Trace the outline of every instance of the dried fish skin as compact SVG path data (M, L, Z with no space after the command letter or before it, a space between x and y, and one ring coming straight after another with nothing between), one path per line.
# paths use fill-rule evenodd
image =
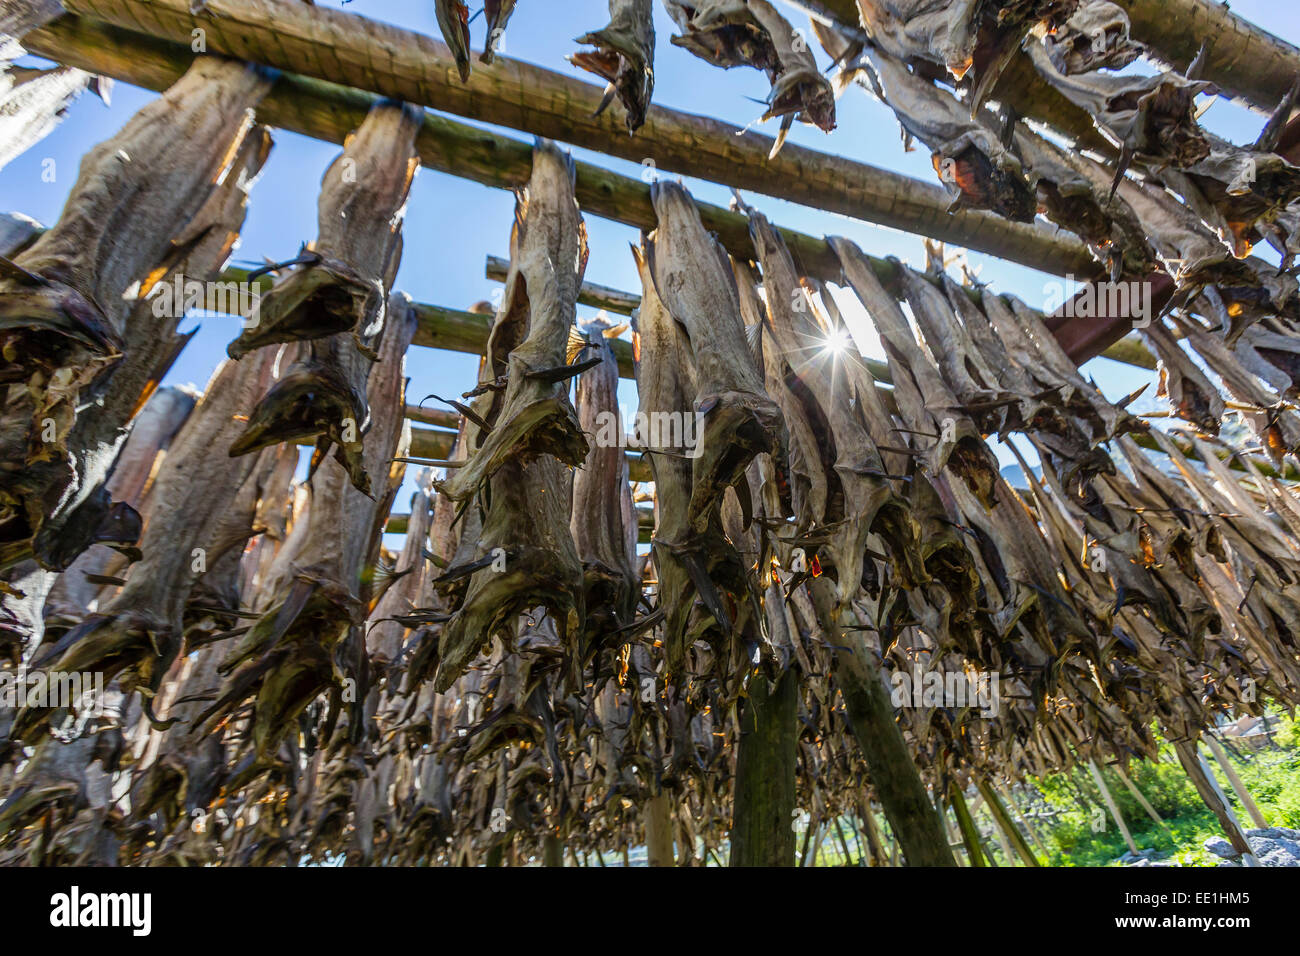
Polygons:
M842 611L862 586L867 537L875 532L890 550L894 579L910 585L926 579L920 558L919 530L904 500L895 493L876 445L843 396L845 382L825 351L828 332L815 321L788 249L768 220L758 212L748 209L751 235L763 270L768 326L791 374L797 378L820 409L831 450L827 476L838 487L838 507L824 516L834 530L828 550L834 559L837 576L836 611Z
M920 57L943 65L956 80L962 79L974 64L978 33L978 16L983 0L859 0L858 6L862 24L875 43L889 50L892 55L903 60Z
M407 298L394 295L388 303L390 318L380 338L378 356L367 381L367 400L375 416L361 459L366 474L383 477L382 492L371 497L358 490L347 470L337 461L323 461L310 478L311 499L306 536L291 559L292 577L282 583L273 603L223 660L220 669L225 677L220 698L197 719L212 726L252 699L251 739L259 767L268 765L300 712L327 691L337 711L345 680L351 680L358 692L352 702L354 727L364 679L365 646L360 626L365 617L362 569L373 558L387 509L405 466L395 461L408 428L405 424L405 355L418 322Z
M905 64L877 48L869 47L866 52L873 84L879 98L894 111L906 136L921 140L932 151L932 163L942 183L954 199L951 209L963 207L991 210L1017 222L1033 222L1037 205L1020 160L1002 144L994 131L949 92L911 71Z
M1161 320L1142 330L1143 337L1154 350L1160 361L1158 395L1166 397L1177 414L1209 434L1217 434L1226 410L1222 397L1217 389L1179 345Z
M610 86L597 113L603 111L613 93L617 94L626 111L625 120L629 132L633 133L644 124L654 88L654 51L655 41L652 0L609 0L610 22L604 29L583 35L574 42L595 46L596 50L577 53L569 58L574 64L605 79Z
M462 83L468 82L472 71L470 58L469 7L463 0L435 0L436 19L444 39L452 55Z
M1176 73L1168 72L1152 76L1119 76L1096 71L1069 75L1060 73L1043 43L1031 42L1027 47L1029 57L1041 76L1073 103L1089 113L1099 130L1115 143L1135 155L1156 163L1168 163L1179 169L1187 169L1210 155L1210 145L1195 118L1195 97L1214 88L1209 82L1190 80Z
M1061 74L1071 75L1105 69L1120 70L1145 53L1143 45L1132 40L1130 36L1131 23L1126 12L1111 0L1082 0L1057 28L1043 37L1050 60Z
M753 354L748 350L735 280L727 256L715 238L705 231L693 200L682 186L659 181L650 188L658 223L656 231L644 239L646 259L658 294L672 317L686 329L691 357L696 369L696 392L693 407L702 425L692 457L692 486L688 522L702 533L727 487L737 483L756 454L772 451L780 443L781 412L765 391Z
M490 65L494 62L498 46L503 38L508 22L512 16L518 0L485 0L484 9L487 31L484 48L479 58L482 63Z
M898 303L885 289L859 248L851 241L838 237L827 237L845 270L845 276L878 330L891 368L900 418L907 429L915 432L914 445L924 439L926 444L915 452L933 477L951 466L986 507L994 507L994 481L999 471L996 460L970 417L961 410L961 405L927 355L925 355Z
M1015 147L1026 166L1041 209L1052 222L1079 235L1088 245L1090 252L1105 268L1112 281L1119 281L1122 276L1148 276L1162 267L1137 216L1121 195L1111 196L1112 176L1090 158L1076 151L1068 151L1023 126L1015 131Z
M632 623L640 585L632 567L636 556L637 529L622 440L596 442L582 468L574 473L571 530L579 559L583 564L588 647L583 656L616 637L616 632ZM611 426L621 440L624 426L618 413L618 364L606 334L614 330L598 319L584 327L590 341L594 338L601 363L583 373L577 384L577 415L584 433L608 436Z
M343 152L330 166L323 177L318 204L318 236L301 258L307 261L291 271L260 300L254 323L228 346L229 357L237 359L257 348L292 341L317 338L352 331L363 344L374 342L382 328L386 298L385 276L400 241L406 203L420 161L414 143L423 121L423 111L409 105L381 102L373 107L360 127L349 135Z
M363 437L371 423L365 388L372 360L360 352L351 335L344 333L321 340L313 340L306 345L306 355L289 369L256 404L243 431L229 447L229 457L240 457L277 444L316 439L316 460L322 459L333 446L337 460L344 466L357 490L369 495L372 483L365 467Z
M212 448L231 438L241 426L235 417L273 377L275 356L269 352L238 363L226 361L214 373L204 395L173 442L155 480L150 518L140 543L142 559L131 567L125 585L114 597L36 657L33 666L58 671L104 671L106 679L119 678L125 691L140 688L148 697L156 692L168 668L180 652L185 608L200 569L245 539L227 528L238 521L228 510L248 476L259 468L257 458L210 460Z
M0 497L0 564L8 564L38 547L50 562L66 566L89 542L103 520L113 518L98 486L99 476L77 474L83 450L69 445L83 390L119 359L125 346L124 325L134 297L189 251L175 245L243 154L242 144L253 127L251 109L271 87L264 69L203 56L161 98L143 108L119 133L87 154L61 220L0 271L0 381L23 386L8 389L0 427L5 482ZM49 526L39 545L32 542ZM185 237L196 244L203 236Z
M512 457L494 473L490 481L490 501L474 551L480 555L480 569L474 572L461 606L443 629L437 645L437 669L433 676L434 690L444 694L463 673L483 646L520 614L543 605L556 619L562 642L578 636L584 617L583 593L584 573L570 531L570 501L567 467L547 454L526 462ZM413 669L409 681L421 679Z
M50 133L62 118L68 108L88 86L98 86L101 80L83 71L63 66L40 70L13 66L0 60L0 141L0 169ZM106 92L110 81L104 80Z
M578 466L590 451L568 396L568 380L583 371L579 365L569 365L568 347L575 319L577 298L587 260L586 231L574 195L575 167L571 158L550 141L539 141L534 149L532 174L527 189L518 195L511 238L511 263L502 301L486 347L489 360L479 379L484 390L475 403L475 411L491 430L480 433L466 463L438 486L441 493L459 502L469 498L506 462L552 456L567 465Z
M772 85L764 120L786 116L776 148L780 148L790 121L794 119L813 124L827 132L835 128L834 93L829 83L820 73L805 41L767 0L665 0L665 6L682 33L670 41L718 67L751 66L766 72Z

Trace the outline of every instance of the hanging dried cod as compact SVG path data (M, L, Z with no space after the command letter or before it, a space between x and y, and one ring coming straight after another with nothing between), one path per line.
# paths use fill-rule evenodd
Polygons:
M575 166L552 142L540 141L534 149L532 179L518 197L511 240L511 264L502 303L491 332L474 407L466 414L478 430L468 459L438 490L475 512L468 499L483 492L482 528L476 537L463 532L456 561L436 586L452 599L456 612L441 634L437 648L436 690L445 691L470 663L481 647L516 615L542 604L558 618L557 629L565 643L582 621L582 571L570 531L570 486L566 465L577 466L586 459L589 448L568 395L568 380L603 359L569 364L585 347L573 325L577 298L587 258L586 234L573 193ZM427 655L412 663L411 684L423 679L431 658ZM465 575L473 575L462 598L459 592Z
M299 260L306 265L275 286L260 305L257 322L227 349L234 359L272 343L310 339L306 353L253 410L247 429L230 448L231 455L247 454L276 443L316 439L315 464L333 448L359 491L370 494L362 438L369 428L366 382L375 344L384 327L386 294L400 262L403 210L418 163L414 145L422 114L409 106L378 103L324 176L320 205L320 238Z
M81 484L68 443L82 389L120 358L124 345L124 324L132 303L123 295L147 284L190 250L173 245L220 184L252 126L250 110L271 87L266 72L249 65L202 56L162 97L142 109L119 134L88 154L60 221L13 261L0 260L0 344L3 354L0 382L10 387L0 419L0 469L5 476L0 497L0 568L34 550L46 562L62 527L75 520L92 540L105 517L88 515L104 502L81 509L98 483ZM64 540L58 548L69 562L86 544Z
M155 481L150 519L141 543L142 560L132 566L124 587L111 599L36 658L34 664L57 671L102 670L108 679L119 675L125 690L141 689L148 711L164 676L181 649L185 609L197 577L229 549L243 546L248 524L229 510L243 483L261 467L257 458L237 459L213 458L212 451L242 427L236 418L274 376L276 355L269 351L240 363L225 361L214 374L202 399L171 447Z
M485 64L493 64L498 47L504 38L506 28L517 4L517 0L485 0L484 9L487 31L484 48L479 59Z
M782 356L797 389L811 399L812 411L818 412L819 440L830 446L824 480L835 489L828 497L831 504L822 521L830 536L828 547L837 576L836 618L862 586L868 535L875 533L890 552L892 579L909 585L919 583L926 577L919 560L918 529L904 501L895 492L873 439L849 403L844 372L828 348L830 331L819 323L800 281L788 249L766 217L749 209L750 232L763 270L767 323L764 328L775 341L764 345L764 356L770 347Z
M694 530L702 532L728 486L743 486L745 470L756 454L772 451L781 444L781 412L764 391L761 375L746 342L735 279L727 255L716 239L704 230L697 207L687 191L676 183L658 182L650 189L658 224L654 232L643 238L644 253L657 293L673 320L684 326L696 372L694 403L698 433L692 449L692 488L687 518Z
M583 327L589 338L595 338L600 364L584 372L577 384L577 412L583 432L597 437L583 467L574 473L571 529L577 552L584 569L587 643L583 655L584 659L601 646L617 640L617 631L631 625L639 593L638 580L633 570L638 532L624 451L624 426L618 408L618 365L609 341L619 330L598 319Z
M482 373L473 415L481 430L467 462L438 487L440 492L460 502L470 497L503 465L551 455L567 465L578 466L589 453L568 394L568 381L599 359L570 365L577 297L588 255L586 232L573 192L575 169L573 161L553 144L542 140L534 149L532 174L527 188L518 195L511 239L511 262L501 306L488 341L489 366Z
M472 69L470 61L470 53L469 6L461 0L435 0L435 11L440 30L453 58L462 82L468 82Z
M805 38L793 30L788 21L765 0L665 0L665 6L682 33L670 41L716 66L726 69L737 66L751 66L766 72L772 85L762 122L779 116L783 120L772 151L773 156L779 151L794 120L814 124L827 133L835 128L835 97L829 82L821 75Z
M595 115L600 115L617 94L626 112L625 121L630 134L639 129L644 123L653 93L655 36L653 22L653 0L609 0L611 22L606 27L578 38L576 42L596 46L596 51L573 54L569 59L576 65L605 79L609 85Z
M1032 222L1036 213L1036 202L1020 161L1006 146L997 133L986 124L983 111L973 116L969 107L957 100L954 94L913 72L902 62L873 46L865 51L875 94L895 113L904 131L905 144L915 137L932 150L932 163L944 186L954 198L949 211L964 207L991 210L1014 221ZM849 66L850 75L857 65Z
M1157 166L1167 163L1181 169L1193 166L1210 155L1210 145L1196 120L1195 96L1213 90L1213 85L1203 81L1194 81L1172 71L1149 76L1121 76L1098 71L1066 75L1060 71L1044 43L1032 40L1027 45L1029 57L1043 79L1091 116L1098 130L1128 155ZM1188 72L1194 73L1195 63Z
M378 357L368 378L368 399L374 419L361 463L376 492L374 499L357 490L355 480L338 461L324 461L311 478L311 499L306 536L292 559L292 576L282 581L273 603L230 652L220 667L226 677L221 696L199 719L219 723L253 698L250 738L261 766L270 758L300 712L325 691L331 695L331 726L344 702L355 705L364 699L365 642L360 632L367 593L363 589L363 569L373 563L388 506L404 468L393 460L401 455L405 401L404 357L417 325L414 312L405 296L393 295L388 304L389 316L379 342ZM361 728L354 712L351 727ZM343 693L349 680L354 694Z
M828 239L844 267L845 276L878 329L890 364L899 414L907 431L930 476L937 476L946 468L952 468L985 507L994 507L993 486L999 470L996 461L977 428L919 344L897 301L885 289L857 245L836 236Z

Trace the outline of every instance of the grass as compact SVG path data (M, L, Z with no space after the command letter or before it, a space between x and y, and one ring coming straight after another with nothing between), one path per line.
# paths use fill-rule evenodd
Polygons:
M1104 778L1139 849L1160 850L1166 860L1186 866L1213 866L1223 861L1203 848L1206 839L1224 836L1217 820L1202 801L1167 744L1161 747L1161 762L1133 762L1129 775L1167 825L1159 826L1149 817L1112 768L1102 768ZM1104 801L1087 768L1079 768L1034 781L1046 813L1054 814L1055 824L1041 830L1049 852L1049 866L1110 866L1128 850L1122 836L1106 812ZM1270 825L1300 829L1300 725L1285 718L1274 739L1277 746L1229 758ZM1207 753L1207 758L1244 827L1254 827L1223 774ZM1104 825L1099 833L1092 826L1100 818Z

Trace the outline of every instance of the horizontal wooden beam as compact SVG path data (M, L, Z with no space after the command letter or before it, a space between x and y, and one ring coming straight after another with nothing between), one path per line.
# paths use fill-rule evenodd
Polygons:
M619 109L598 112L604 86L499 55L491 66L477 64L468 82L461 81L447 46L429 37L352 13L290 0L209 0L196 6L191 0L70 0L64 5L74 13L189 47L199 30L208 50L586 148L668 172L691 176L922 235L1057 274L1094 275L1098 270L1083 244L1071 234L1045 223L1015 223L981 210L948 211L951 199L943 187L850 159L789 144L771 159L772 137L703 116L653 105L637 135L629 136Z
M641 299L639 295L616 290L590 282L584 282L580 288L577 302L584 305L629 316L640 306ZM504 282L507 277L509 269L509 261L503 258L489 255L486 259L485 274L488 279L498 282Z
M638 539L640 543L649 543L654 525L653 507L642 505L636 507L638 523ZM386 534L405 534L409 527L410 514L394 513L389 515L385 529Z

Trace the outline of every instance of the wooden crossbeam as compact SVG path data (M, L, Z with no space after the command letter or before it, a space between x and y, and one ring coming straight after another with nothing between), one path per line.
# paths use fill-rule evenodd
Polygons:
M67 0L65 6L73 13L190 47L197 29L212 51L586 148L639 163L652 162L657 170L692 176L923 235L1056 274L1094 275L1099 271L1083 243L1069 233L1043 223L1015 223L981 210L948 211L951 200L943 187L842 157L788 144L770 160L773 138L704 116L653 105L641 130L629 137L618 109L596 115L604 87L499 55L491 66L477 66L468 82L462 83L446 46L429 37L351 13L292 0L210 0L196 7L190 0Z

